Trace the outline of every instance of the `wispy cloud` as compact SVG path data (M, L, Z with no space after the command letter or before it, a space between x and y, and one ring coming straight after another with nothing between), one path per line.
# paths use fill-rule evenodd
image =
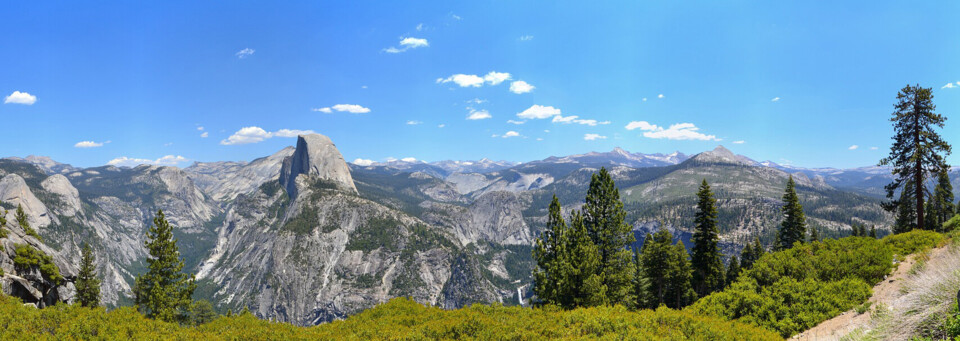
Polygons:
M249 48L245 48L234 54L240 59L243 59L248 57L252 55L256 52L254 49Z
M79 148L91 148L102 147L104 144L104 142L84 141L80 141L82 142L77 142L74 146L74 147Z
M275 137L296 137L300 135L312 134L316 132L310 130L301 130L281 129L275 132L269 132L257 126L243 127L226 139L220 142L221 145L238 145L256 143Z
M948 83L941 87L941 89L946 89L944 88L950 89L960 87L960 81L959 81L955 83Z
M743 140L736 140L738 141L734 141L731 143L736 144L743 144L746 142Z
M402 37L399 43L399 47L389 47L382 50L388 53L399 53L418 48L423 47L428 47L429 45L428 40L423 38L407 37Z
M516 94L528 93L534 90L536 87L522 80L511 82L510 87L510 91Z
M649 138L658 139L681 140L709 140L720 141L715 135L708 135L699 132L699 128L692 123L679 123L673 124L667 128L655 125L645 121L634 121L627 124L626 129L629 130L639 129L644 131L643 136Z
M574 123L584 125L595 126L599 124L602 125L610 124L610 121L599 121L591 119L579 119L579 116L574 115L568 116L557 115L552 118L552 123L560 123L567 124Z
M584 140L589 141L591 141L601 139L605 139L608 137L597 134L596 134L589 133L584 135Z
M515 120L509 119L511 120L507 120L507 123L516 125L520 125L525 123L527 121L519 120L521 121Z
M181 163L188 161L188 159L179 155L167 155L160 158L152 160L151 159L133 158L122 156L111 160L106 163L109 165L123 167L133 167L144 164L149 165L154 165L175 166Z
M854 144L849 147L848 146L848 150L855 150L859 148L859 146Z
M471 108L467 108L470 110L469 116L468 114L467 120L480 120L492 118L492 115L486 110L475 110Z
M355 114L370 113L371 109L355 104L338 104L331 107L314 108L310 110L315 112L330 113L334 111L342 112L346 112Z
M878 147L877 147L873 146L875 147L870 147L870 150L878 150Z
M209 133L207 132L203 132L200 136L201 138L205 138L209 137Z
M549 118L553 116L561 115L561 110L552 106L532 105L532 106L519 113L517 113L517 117L524 119L542 119Z
M773 102L777 102L782 98L778 97L775 97L770 100Z
M519 37L518 40L523 41L528 41L533 40L534 36L532 35L526 35Z
M16 104L31 105L35 103L37 99L37 97L26 92L15 91L10 95L5 97L4 104Z
M422 121L410 120L409 120L405 123L408 125L419 125L423 123Z
M502 137L504 138L517 137L521 136L518 132L514 131L507 131Z
M663 94L659 94L657 97L660 99L664 98L665 96Z
M474 74L455 74L445 78L437 78L435 83L442 84L453 82L461 87L480 87L485 84L490 85L498 85L503 82L512 78L511 73L492 71L481 77Z

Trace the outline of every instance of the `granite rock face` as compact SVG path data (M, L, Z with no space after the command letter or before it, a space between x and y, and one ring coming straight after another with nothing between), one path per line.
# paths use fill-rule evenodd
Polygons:
M206 193L210 195L212 199L222 202L227 202L231 201L241 194L246 194L256 190L259 186L268 181L274 181L278 179L284 159L293 155L294 147L287 147L269 156L257 159L250 162L233 162L229 161L197 163L185 169L191 179Z
M348 192L357 193L356 187L351 176L349 169L344 159L333 143L328 137L319 134L299 135L296 148L292 155L284 159L280 174L280 181L292 199L296 197L298 192L298 179L301 175L312 176L317 180L329 183Z

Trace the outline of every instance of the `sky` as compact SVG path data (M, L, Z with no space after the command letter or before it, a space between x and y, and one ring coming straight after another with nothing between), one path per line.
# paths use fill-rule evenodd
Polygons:
M605 2L475 1L213 2L138 1L58 2L5 1L0 12L0 123L0 156L42 155L80 167L150 163L185 167L196 161L251 160L295 144L295 135L311 131L329 136L348 161L366 162L408 158L427 161L493 159L521 162L621 147L632 152L694 154L720 145L756 160L810 167L853 167L873 165L888 153L893 130L889 121L898 90L910 83L932 88L937 111L949 118L941 133L949 143L960 143L960 2L851 1L826 4L810 1L639 1ZM960 149L947 162L960 166Z

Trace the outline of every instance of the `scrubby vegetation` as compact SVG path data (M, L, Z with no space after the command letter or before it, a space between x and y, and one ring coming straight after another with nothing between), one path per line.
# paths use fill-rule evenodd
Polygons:
M312 327L298 327L284 323L274 323L259 319L248 313L227 317L222 316L209 323L194 327L147 319L131 308L120 308L108 312L101 308L86 308L75 305L60 305L45 309L25 308L18 299L0 295L0 339L136 339L275 340L335 339L339 340L448 339L509 339L520 340L553 339L614 338L661 340L778 340L777 334L749 325L667 309L631 312L622 307L584 308L566 311L547 309L477 305L457 310L446 310L422 305L404 298L398 298L345 320Z
M723 291L702 298L686 309L692 313L716 316L761 326L777 332L784 337L788 337L861 304L871 295L871 287L883 279L892 269L894 253L903 255L934 246L943 239L942 235L928 231L914 231L878 240L867 237L853 237L796 245L788 250L766 254L754 263L752 268L743 272L731 287Z
M64 279L60 273L59 269L53 262L52 257L39 250L29 245L17 244L15 250L14 264L17 268L25 271L30 268L34 267L38 267L40 272L43 277L53 283L58 284Z

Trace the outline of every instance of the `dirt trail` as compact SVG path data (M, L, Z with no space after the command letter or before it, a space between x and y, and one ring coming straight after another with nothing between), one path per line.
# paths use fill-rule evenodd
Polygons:
M802 340L838 340L859 328L868 326L871 321L872 308L860 315L854 310L847 311L810 329L792 337L791 339ZM873 287L873 295L869 300L874 306L878 303L882 303L890 307L901 294L900 289L902 281L916 262L916 255L910 255L898 265L891 275ZM930 259L936 258L948 250L947 246L930 250Z

